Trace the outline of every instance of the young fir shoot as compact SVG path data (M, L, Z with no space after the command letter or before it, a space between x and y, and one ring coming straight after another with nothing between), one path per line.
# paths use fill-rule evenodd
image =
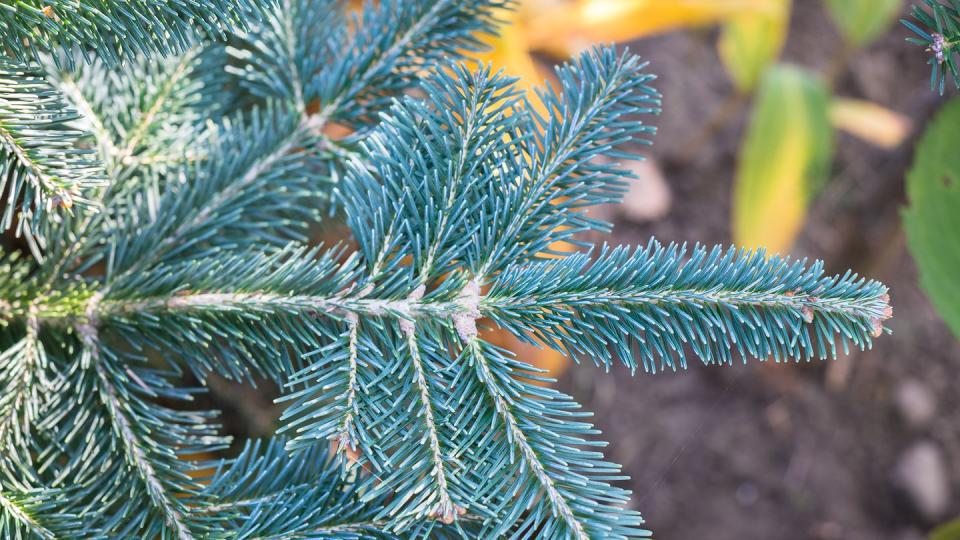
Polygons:
M937 90L941 95L945 92L946 79L949 74L956 86L960 89L960 70L958 70L958 46L960 46L960 3L956 0L923 0L923 5L914 5L911 13L913 20L902 19L901 22L916 35L906 39L910 42L922 46L929 55L928 62L931 66L931 89Z
M7 252L0 265L0 536L16 538L635 538L649 536L639 513L631 509L619 466L604 461L599 434L573 399L541 383L548 379L523 359L484 340L484 329L492 327L610 368L616 361L650 373L685 366L689 356L710 364L821 359L871 344L891 314L885 286L853 275L829 276L822 266L746 250L679 246L602 247L572 255L551 252L551 244L610 227L585 213L590 206L619 200L629 179L615 163L650 142L661 101L644 61L607 47L589 51L557 70L558 83L540 92L547 112L537 114L511 79L486 67L469 70L455 57L480 46L479 35L493 31L500 0L381 0L350 16L336 0L287 0L262 17L223 21L251 7L232 3L213 21L176 2L159 17L147 3L69 3L130 41L75 28L38 27L31 42L8 42L11 70L0 92L0 134L11 134L5 147L8 226L28 233L33 257ZM270 381L282 390L278 435L270 441L248 441L233 459L208 461L229 444L212 412L193 404L212 375L248 383ZM334 208L344 215L353 236L341 246L309 246L309 228ZM177 38L181 29L195 24L211 38L228 32L230 46L207 41L186 49ZM59 188L97 209L53 205ZM56 44L81 49L32 60Z

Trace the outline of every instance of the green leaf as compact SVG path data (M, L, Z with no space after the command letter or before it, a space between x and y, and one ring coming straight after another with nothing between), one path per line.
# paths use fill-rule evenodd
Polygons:
M768 9L757 13L747 13L734 19L723 27L718 46L720 57L734 84L739 92L746 93L753 91L767 69L777 59L785 42L789 26L791 0L770 0Z
M765 247L774 252L782 252L791 246L805 219L808 204L823 182L831 159L833 134L828 112L828 94L824 83L815 75L800 68L783 65L771 68L763 80L748 131L740 153L735 185L733 227L735 241L746 247Z
M955 277L960 264L960 198L960 155L955 149L960 142L960 100L954 100L941 111L927 130L918 147L913 166L907 176L908 208L904 213L904 223L910 250L919 268L921 285L937 310L950 327L956 336L960 337L960 284Z
M960 540L960 518L957 518L939 526L930 533L930 540Z
M838 27L847 43L856 47L862 47L878 37L882 32L888 28L896 14L900 12L902 5L901 0L825 0L826 6L831 15L834 22Z

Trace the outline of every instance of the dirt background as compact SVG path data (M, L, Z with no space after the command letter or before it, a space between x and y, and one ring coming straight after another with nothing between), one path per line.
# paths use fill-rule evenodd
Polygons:
M894 334L878 340L874 349L834 361L796 365L756 364L728 368L693 365L685 372L629 377L623 368L608 376L589 366L568 370L559 384L597 414L595 420L611 444L607 455L630 475L635 502L659 540L842 539L920 539L949 516L960 516L960 399L956 391L960 348L917 285L917 270L906 248L899 215L905 201L904 181L916 140L930 116L947 100L930 91L924 51L904 41L908 31L898 26L843 65L841 39L818 0L796 0L784 60L826 73L837 69L836 95L869 99L909 116L915 122L911 138L896 150L880 150L843 133L838 136L832 177L813 205L810 218L792 253L825 260L829 271L852 269L889 285L896 317L888 323ZM617 218L612 243L644 243L652 235L662 241L730 243L730 211L736 154L748 120L749 106L743 106L706 135L703 127L719 117L733 91L716 53L716 31L675 33L637 42L630 47L649 59L665 98L653 155L668 184L672 201L665 217L649 222Z

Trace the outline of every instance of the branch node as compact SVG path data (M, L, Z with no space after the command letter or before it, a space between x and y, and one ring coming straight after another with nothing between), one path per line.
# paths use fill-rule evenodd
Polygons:
M102 291L98 291L91 296L88 301L85 309L86 323L95 327L99 324L99 307L104 295Z
M457 518L466 515L467 509L460 505L448 501L444 503L440 503L434 511L429 515L433 519L438 520L447 525L453 524Z
M351 467L357 463L358 463L362 455L359 446L349 432L345 431L336 436L337 448L337 452L341 454L345 458L348 467Z
M466 342L478 335L476 320L480 318L481 314L479 308L481 296L479 283L475 279L469 281L461 291L460 297L458 299L458 304L463 310L456 313L452 317L456 331L462 340Z
M99 338L97 326L99 324L98 315L99 306L103 296L103 292L97 292L91 296L87 303L85 310L86 321L75 325L75 329L80 337L83 344L88 353L83 356L82 362L85 369L90 367L90 364L99 360L99 349L98 344Z
M419 285L407 296L406 311L399 320L399 325L404 334L408 336L413 334L416 325L412 319L413 315L413 311L412 306L420 301L423 297L425 293L425 285Z

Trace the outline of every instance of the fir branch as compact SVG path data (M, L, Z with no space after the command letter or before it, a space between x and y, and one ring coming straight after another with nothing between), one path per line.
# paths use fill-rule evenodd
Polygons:
M448 524L453 523L457 515L457 507L451 497L448 486L448 472L445 467L445 457L441 447L440 438L438 434L438 424L435 414L433 400L427 379L418 341L416 327L413 322L404 320L400 322L400 327L407 340L407 348L414 371L414 383L419 396L423 426L426 433L430 456L431 467L429 475L433 480L436 500L434 508L430 509L427 514Z
M144 449L145 444L135 432L133 426L136 421L128 416L126 401L120 397L113 378L103 364L100 352L100 340L94 320L87 324L79 325L77 329L83 344L83 363L91 367L95 372L101 399L112 425L113 432L126 457L126 461L136 472L145 487L150 500L159 511L172 534L179 540L191 540L195 538L184 522L185 516L176 498L176 494L171 493L163 486L153 462L147 456L148 451ZM96 297L91 304L90 312L95 312Z
M465 2L458 0L400 2L396 0L368 6L362 19L355 19L353 32L348 33L353 42L330 51L329 44L336 38L349 39L337 33L336 24L313 24L318 14L330 14L330 3L319 0L295 0L283 11L268 19L264 26L248 35L241 35L245 42L245 47L230 49L231 54L241 61L242 67L234 68L255 95L292 100L294 109L303 111L302 128L319 137L329 122L344 122L359 130L374 123L375 114L389 104L392 97L416 86L424 66L443 55L455 56L480 47L477 35L492 32L492 10L505 4L500 0ZM358 157L349 147L351 143L339 143L323 137L323 145L336 157L356 161ZM303 107L319 101L318 113L310 115ZM304 52L295 59L289 53L294 50Z
M147 458L136 435L131 426L132 421L123 410L123 404L106 371L100 363L95 353L91 352L96 372L99 379L102 398L113 424L116 434L124 449L128 462L137 472L144 484L152 502L161 512L167 525L175 537L181 540L189 540L195 538L184 522L185 517L175 503L175 494L168 493L158 478L158 473L151 462Z
M215 427L206 425L210 415L205 413L174 411L151 400L188 400L191 392L173 388L164 374L137 365L129 359L122 364L115 351L105 346L94 319L91 324L79 324L76 331L82 342L81 358L73 367L62 394L85 397L75 402L71 399L56 406L62 410L48 420L54 423L59 415L69 415L71 421L59 420L61 448L71 458L57 475L87 483L85 494L76 502L86 505L84 511L100 517L101 535L126 537L135 531L181 539L201 537L204 530L201 523L193 520L186 505L201 491L200 485L188 475L194 465L182 456L214 451L223 445L223 439L214 434ZM76 463L71 456L85 456L85 460ZM95 299L88 311L95 312Z
M263 99L290 99L298 110L305 111L316 94L312 81L331 60L333 44L340 44L345 36L343 2L335 0L284 0L279 9L273 11L261 22L246 32L237 33L238 44L228 48L229 54L236 59L238 65L228 67L227 71L239 77L243 86L253 95Z
M281 418L285 425L281 431L297 434L287 445L293 449L309 449L311 441L333 440L339 442L338 454L346 464L358 464L360 469L370 473L376 482L368 488L363 500L384 500L378 504L377 519L390 518L390 529L404 532L411 527L456 523L468 511L464 504L473 497L469 485L458 472L470 472L457 455L463 449L448 421L456 413L450 405L453 401L448 381L439 380L446 353L430 327L419 327L405 318L399 324L371 321L361 324L356 377L358 414L351 434L351 446L345 443L338 416L344 414L343 399L348 381L343 362L344 348L335 344L316 352L317 360L290 380L298 389L283 399L293 402ZM487 513L478 499L475 516ZM397 492L410 495L398 498Z
M294 370L298 356L320 347L319 336L334 335L328 318L316 316L325 314L332 297L347 289L356 276L355 262L338 262L338 250L329 250L319 257L316 250L297 249L281 250L270 254L254 249L237 255L195 260L156 268L115 281L100 306L99 315L134 343L143 343L144 328L150 328L148 342L163 350L176 351L191 359L189 365L205 378L204 371L214 370L224 376L243 379L257 372L281 382ZM278 341L289 344L296 352L277 346ZM214 345L220 353L214 356L205 353ZM295 291L293 298L285 294Z
M376 538L396 538L391 521L375 517L386 497L368 498L363 495L371 481L352 475L345 475L340 462L329 455L324 446L314 446L293 454L285 452L283 440L274 439L270 441L249 441L237 457L220 464L205 490L205 496L223 505L217 508L201 507L197 510L209 515L212 520L227 518L232 522L230 538L286 538L355 538L359 536ZM451 529L429 524L417 528L410 534L427 534L437 538L455 537ZM305 507L304 500L314 500L315 504Z
M311 363L289 377L286 384L291 390L280 400L290 404L281 415L282 428L280 432L295 433L296 437L286 442L289 451L308 451L319 446L320 442L333 441L337 444L337 453L348 456L358 456L361 452L360 445L364 419L360 411L364 398L360 378L360 365L370 363L365 344L360 341L360 318L347 314L347 329L342 332L328 345L306 354L304 359Z
M639 57L607 47L587 51L573 61L557 69L559 88L549 87L537 93L549 112L543 119L530 107L526 107L532 120L525 130L533 135L524 148L528 158L513 160L510 177L518 177L519 181L491 197L484 209L496 223L480 251L485 255L476 267L478 276L488 276L500 271L507 262L532 259L542 254L563 255L551 251L549 245L559 241L572 241L575 245L574 235L585 230L607 230L609 225L586 216L582 209L592 205L619 202L632 173L599 158L644 159L641 154L626 151L629 145L649 145L656 128L644 122L646 116L659 114L660 94L650 85L656 76L645 72L647 65Z
M20 341L0 353L0 385L7 390L0 397L0 444L10 452L16 449L26 455L31 442L31 428L40 416L45 391L49 391L50 384L45 378L47 363L44 348L39 338L39 322L36 316L28 316L26 323L26 333Z
M30 266L16 254L5 255L0 252L0 295L8 300L0 301L0 388L4 389L0 396L0 444L6 451L0 458L0 470L15 477L19 486L37 486L36 477L31 467L36 450L37 422L43 417L48 394L56 389L50 379L56 375L49 365L46 348L41 338L40 320L35 303L31 302L30 294L33 283L29 278Z
M14 497L0 489L0 534L11 538L16 537L33 537L45 540L55 540L59 537L55 533L38 522L32 514L31 506L33 502L30 498L20 497Z
M296 294L292 295L272 293L265 290L249 292L200 292L134 300L106 300L97 308L97 317L115 319L146 317L183 315L188 316L206 313L237 313L241 312L280 313L291 312L336 318L348 317L352 314L367 317L425 318L448 317L467 309L457 302L442 302L410 300L377 299L349 296ZM74 309L69 311L45 311L39 316L44 322L55 324L63 320L72 320L81 316L82 311ZM46 305L57 306L56 301Z
M175 64L172 71L162 83L152 98L146 105L141 117L137 123L126 135L125 144L120 150L116 158L119 162L124 163L132 156L150 132L158 116L166 105L178 83L186 77L189 72L191 54L185 54L176 58Z
M24 62L36 60L41 53L55 52L60 48L77 49L86 54L93 49L98 57L115 64L140 53L169 55L183 52L199 38L222 38L233 28L243 28L253 20L257 20L271 3L259 0L217 0L210 2L196 3L179 0L171 1L141 0L128 1L110 0L23 0L0 12L0 51Z
M743 251L617 248L537 262L552 242L607 225L584 216L585 206L616 200L623 189L619 167L607 163L653 133L644 116L658 112L659 98L640 59L605 48L589 52L559 71L560 85L541 94L548 113L537 117L508 77L439 62L441 57L477 47L500 0L390 0L370 5L346 27L327 22L329 1L288 0L283 10L249 26L227 49L207 46L161 62L129 57L121 67L109 58L66 70L52 69L51 80L86 118L66 118L55 133L70 129L98 143L112 182L92 192L104 211L38 227L44 261L31 266L10 263L12 278L0 274L0 382L20 385L0 405L24 432L15 456L0 461L3 479L21 473L15 489L54 498L45 515L83 515L83 524L69 537L252 538L458 537L645 538L641 515L625 508L629 493L609 484L623 479L618 466L603 461L595 431L571 398L538 384L547 380L528 365L480 339L485 320L530 341L610 365L614 358L653 371L684 364L685 351L712 363L747 357L804 359L870 343L890 313L884 286L849 275L826 277L822 267ZM186 369L202 382L211 374L254 383L267 379L284 389L281 431L293 437L246 448L208 479L192 478L201 466L186 457L223 448L209 413L181 407L196 391L173 384ZM342 203L359 249L292 246L319 217L317 203L334 196ZM330 134L333 123L356 130L340 141Z
M77 124L95 133L102 159L109 169L114 180L110 189L131 188L129 176L144 176L147 170L156 171L157 164L178 163L203 139L207 122L218 119L222 114L224 95L229 96L226 77L223 73L226 56L221 45L195 46L178 55L160 59L137 57L129 60L122 66L110 66L99 60L86 63L74 62L71 68L63 68L64 60L46 62L49 81L83 114Z
M488 466L505 485L481 486L480 490L495 489L501 505L509 510L498 520L488 521L480 537L500 537L510 530L533 531L545 538L637 538L649 536L649 532L641 528L643 521L638 513L621 508L630 494L606 483L617 478L619 467L602 461L600 452L587 451L583 446L600 446L584 438L597 433L590 425L572 420L579 416L587 416L570 411L580 406L558 392L533 385L544 380L530 366L501 356L495 349L475 337L463 344L464 352L491 406L489 425L500 434L496 437L487 437L485 444L502 446L489 454L492 462L478 468L482 471Z
M425 100L408 99L395 105L382 116L381 125L361 144L365 157L348 162L349 180L343 187L349 222L362 252L371 265L373 277L396 266L405 255L412 254L411 269L417 276L411 290L450 272L462 263L455 256L462 251L463 238L482 235L470 211L490 192L503 188L505 174L499 164L502 159L510 160L510 151L518 153L514 143L503 143L516 137L519 126L518 93L512 86L512 80L484 69L473 74L460 64L446 72L441 72L422 84L427 96ZM465 255L472 259L479 258L479 254L470 252ZM394 156L391 160L375 159L382 155Z
M382 123L361 143L363 157L348 164L348 181L342 184L348 219L361 251L374 268L394 269L408 253L414 257L412 268L421 272L420 283L455 270L467 270L481 282L513 261L529 260L549 251L549 245L588 228L604 228L602 223L590 220L579 209L619 198L624 185L617 177L622 172L615 166L595 163L601 154L626 156L615 150L654 131L638 117L658 111L659 95L647 84L652 77L643 74L644 64L635 56L621 55L610 49L598 49L560 70L561 92L546 91L542 97L553 113L546 119L539 119L526 109L519 107L512 81L483 69L475 75L460 67L435 75L422 86L427 97L394 104L382 117ZM469 167L463 168L464 155L471 155ZM394 282L412 290L417 284ZM427 275L419 268L429 260Z
M214 140L208 154L220 156L240 156L229 160L209 160L190 168L194 182L167 191L159 203L158 215L165 217L144 227L131 220L120 228L108 269L108 280L122 279L162 262L176 260L207 249L216 250L217 243L276 244L303 237L303 224L316 219L317 211L309 209L305 203L320 196L325 178L316 172L327 158L318 152L310 129L301 127L297 114L278 106L236 118L236 125L229 121ZM269 230L251 230L235 218L243 217L275 225ZM284 190L266 190L269 184L283 184ZM127 230L137 230L129 236Z
M517 93L506 88L501 79L490 75L489 71L481 70L476 78L461 65L454 69L455 77L465 81L469 90L465 95L455 94L455 79L443 73L437 75L438 81L427 81L423 90L435 100L438 112L442 110L447 123L459 126L458 139L464 143L448 150L451 154L445 182L435 211L437 216L426 217L423 221L436 222L424 239L427 254L415 266L420 266L418 282L421 288L437 275L446 273L446 266L438 263L438 257L451 241L458 228L455 216L463 211L461 199L469 196L469 190L463 185L468 183L477 163L482 163L484 153L495 147L495 142L499 139L513 135L510 131L511 123L504 119L513 112ZM491 108L490 103L499 103Z
M86 199L87 191L103 183L106 179L101 166L80 143L89 134L78 130L69 129L68 125L78 115L46 82L41 71L0 58L0 192L5 192L8 203L0 221L0 229L11 228L15 215L19 218L17 233L32 232L38 229L48 213L62 209L70 209L73 205L88 206L92 203Z
M376 113L385 108L393 98L416 86L425 67L445 56L456 57L481 46L476 36L492 32L495 21L490 14L507 3L503 0L462 1L394 0L366 5L364 18L354 18L352 31L346 32L338 22L343 4L326 0L290 0L284 9L276 12L254 31L240 34L242 46L228 49L241 65L231 69L255 96L291 101L293 109L303 113L301 128L319 137L330 122L341 122L361 131L376 123ZM343 151L340 144L330 140L327 145L336 155ZM329 44L345 40L349 42L332 50ZM316 114L307 113L315 102L319 105Z
M475 362L477 374L493 401L495 410L504 424L507 438L519 451L519 458L525 467L529 469L539 484L554 513L570 531L572 537L581 540L589 539L583 525L575 515L565 495L560 492L527 438L526 434L519 426L509 401L497 384L483 353L479 340L475 338L465 344Z
M594 262L587 254L571 255L565 260L517 265L505 270L482 297L477 283L449 280L448 288L423 299L416 293L403 298L378 297L371 291L356 291L356 258L337 264L335 250L317 259L316 250L288 250L268 255L256 252L225 259L200 260L177 267L162 267L126 283L97 305L96 318L132 324L150 323L158 317L211 317L246 312L282 314L295 313L332 319L392 317L404 325L411 321L449 320L466 340L476 332L469 327L477 318L486 317L524 339L528 336L572 354L586 354L605 363L611 359L610 345L626 364L634 368L639 357L648 372L684 364L684 348L688 346L706 362L731 363L733 350L745 358L806 359L836 355L837 348L849 344L865 348L882 330L882 322L892 315L883 285L862 280L855 275L826 276L822 262L811 264L743 250L696 247L688 256L684 248L651 243L646 249L606 248ZM46 322L79 317L79 312L41 312ZM194 268L210 268L203 280L192 279ZM246 282L235 281L235 275L247 275ZM624 336L633 336L638 342L623 341Z
M67 270L84 270L70 267L104 241L104 235L117 217L132 213L131 200L137 192L162 186L165 175L203 160L215 131L206 123L221 116L223 85L222 64L225 58L220 47L196 47L179 56L156 61L138 57L125 63L123 68L112 68L99 61L76 65L68 70L48 62L48 79L85 116L75 122L77 128L91 130L96 136L99 150L111 181L91 195L101 205L101 211L77 216L68 216L44 233L49 239L45 255L47 263L42 269L44 285L49 286ZM136 143L130 136L137 133L149 134L149 138ZM87 257L84 262L89 266L99 261Z
M684 349L689 348L706 363L732 363L734 350L743 358L785 360L836 357L838 345L846 352L849 343L864 349L883 332L883 322L892 315L885 287L876 282L863 280L856 275L826 276L821 261L811 265L747 250L695 247L687 257L685 248L674 245L664 247L652 241L646 249L604 248L595 262L582 253L558 262L541 262L504 271L481 302L481 312L526 341L533 335L541 344L556 347L572 355L586 354L599 362L610 363L614 351L625 364L635 369L640 358L646 372L686 366Z
M359 317L354 313L350 313L345 317L348 324L348 341L347 345L348 365L347 387L344 406L344 413L341 420L338 424L338 452L349 451L356 451L357 440L355 424L357 415L358 369L358 359L359 353L358 349Z
M0 482L0 537L33 540L55 540L76 538L83 534L84 529L77 516L66 511L66 504L70 497L76 495L75 491L44 487L40 488L25 488L20 486L20 479L16 479L12 482Z
M101 157L105 163L112 163L116 161L116 157L119 153L119 149L114 142L112 133L108 129L106 124L107 119L102 117L98 112L95 104L83 91L90 90L93 84L81 86L74 78L64 73L58 77L48 77L53 85L69 103L73 105L79 113L80 121L88 123L92 134L97 143Z
M481 49L480 35L492 33L496 22L492 14L498 9L510 5L509 0L482 0L478 1L446 0L431 1L425 0L387 0L376 5L367 2L362 20L354 18L354 30L334 61L316 76L305 97L309 102L315 94L320 104L319 116L357 127L373 123L376 112L385 108L393 97L416 85L416 79L424 70L446 57L458 57L464 52Z

